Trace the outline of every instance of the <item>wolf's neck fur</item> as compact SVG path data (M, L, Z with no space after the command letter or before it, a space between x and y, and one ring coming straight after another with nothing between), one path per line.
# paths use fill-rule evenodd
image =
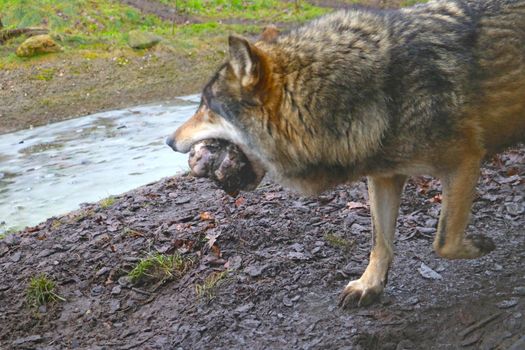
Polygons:
M356 162L362 165L380 149L383 135L388 126L388 119L384 115L386 101L382 91L384 66L388 64L387 50L389 46L387 33L378 31L375 24L383 18L367 12L340 12L317 21L311 26L301 28L280 37L273 43L259 43L260 48L268 54L272 65L274 94L279 94L279 115L273 118L275 131L273 138L276 142L273 148L279 154L274 158L283 160L280 171L291 176L304 176L316 168L322 167L354 177L351 173L357 171Z

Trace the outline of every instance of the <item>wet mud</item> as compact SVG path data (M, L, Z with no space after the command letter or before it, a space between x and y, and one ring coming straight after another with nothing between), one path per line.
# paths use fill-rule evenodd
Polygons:
M116 197L114 204L85 204L81 210L57 217L0 240L0 348L13 349L353 349L522 349L525 333L525 207L525 148L509 151L484 165L468 233L483 233L496 241L497 249L478 260L449 261L437 257L431 247L440 208L440 183L429 177L411 178L403 197L395 246L396 255L384 296L378 304L365 308L344 310L337 307L338 294L349 280L357 278L366 266L370 247L370 218L365 181L339 187L318 197L302 197L266 181L255 191L231 198L208 180L185 176L168 178ZM184 274L156 283L134 286L126 275L139 260L154 252L162 254L180 254L193 262ZM26 301L26 289L30 278L43 273L56 282L58 294L65 299L34 308Z

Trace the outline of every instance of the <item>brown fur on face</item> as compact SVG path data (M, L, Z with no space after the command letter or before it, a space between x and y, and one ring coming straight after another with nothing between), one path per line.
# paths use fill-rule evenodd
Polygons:
M204 89L201 108L207 107L220 120L208 134L218 135L239 145L251 161L259 162L278 182L307 194L320 192L338 184L368 176L375 242L369 266L361 278L348 284L340 300L344 306L369 304L381 294L392 258L394 230L400 195L407 175L433 174L443 180L443 205L434 246L438 254L450 259L479 257L494 248L492 242L482 236L468 237L464 235L481 162L487 155L525 141L525 0L442 0L394 11L352 10L333 13L287 33L265 34L254 44L240 37L230 37L230 60L222 66ZM186 145L206 137L196 114L193 121L182 126L174 137L177 144Z

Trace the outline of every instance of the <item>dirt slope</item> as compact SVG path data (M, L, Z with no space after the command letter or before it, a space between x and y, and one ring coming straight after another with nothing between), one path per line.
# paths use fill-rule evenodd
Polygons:
M87 204L83 210L56 218L0 241L0 348L91 349L455 349L505 349L524 340L525 332L525 218L523 212L525 180L525 152L524 148L505 154L484 168L469 232L487 234L497 242L497 249L486 257L472 261L447 261L436 257L430 246L440 206L438 183L428 178L418 178L410 182L404 196L396 245L397 254L384 298L380 304L365 309L341 310L336 307L337 296L349 279L358 277L366 265L370 246L370 222L365 182L339 188L318 198L303 198L269 183L253 193L244 193L237 199L230 198L207 181L184 176L169 178L118 197L115 203L105 209L99 204ZM125 275L141 257L156 251L169 254L178 251L196 262L185 275L162 284L130 285ZM44 272L58 283L57 293L66 299L35 310L26 305L25 292L29 277ZM225 278L206 296L199 298L195 290L208 276L226 271ZM435 279L427 279L428 271L422 264L433 270ZM206 243L216 238L212 250Z

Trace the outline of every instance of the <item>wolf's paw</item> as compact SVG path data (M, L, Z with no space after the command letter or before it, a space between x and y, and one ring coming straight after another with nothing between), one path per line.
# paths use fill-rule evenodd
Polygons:
M462 244L458 245L454 245L445 243L444 247L436 247L437 254L444 258L451 259L474 259L485 255L495 249L495 245L492 239L488 237L481 235L471 235L464 238Z
M362 307L367 306L377 301L380 297L383 291L383 287L381 285L375 286L368 285L359 279L350 282L345 288L341 294L339 298L339 306L342 308L349 308Z

